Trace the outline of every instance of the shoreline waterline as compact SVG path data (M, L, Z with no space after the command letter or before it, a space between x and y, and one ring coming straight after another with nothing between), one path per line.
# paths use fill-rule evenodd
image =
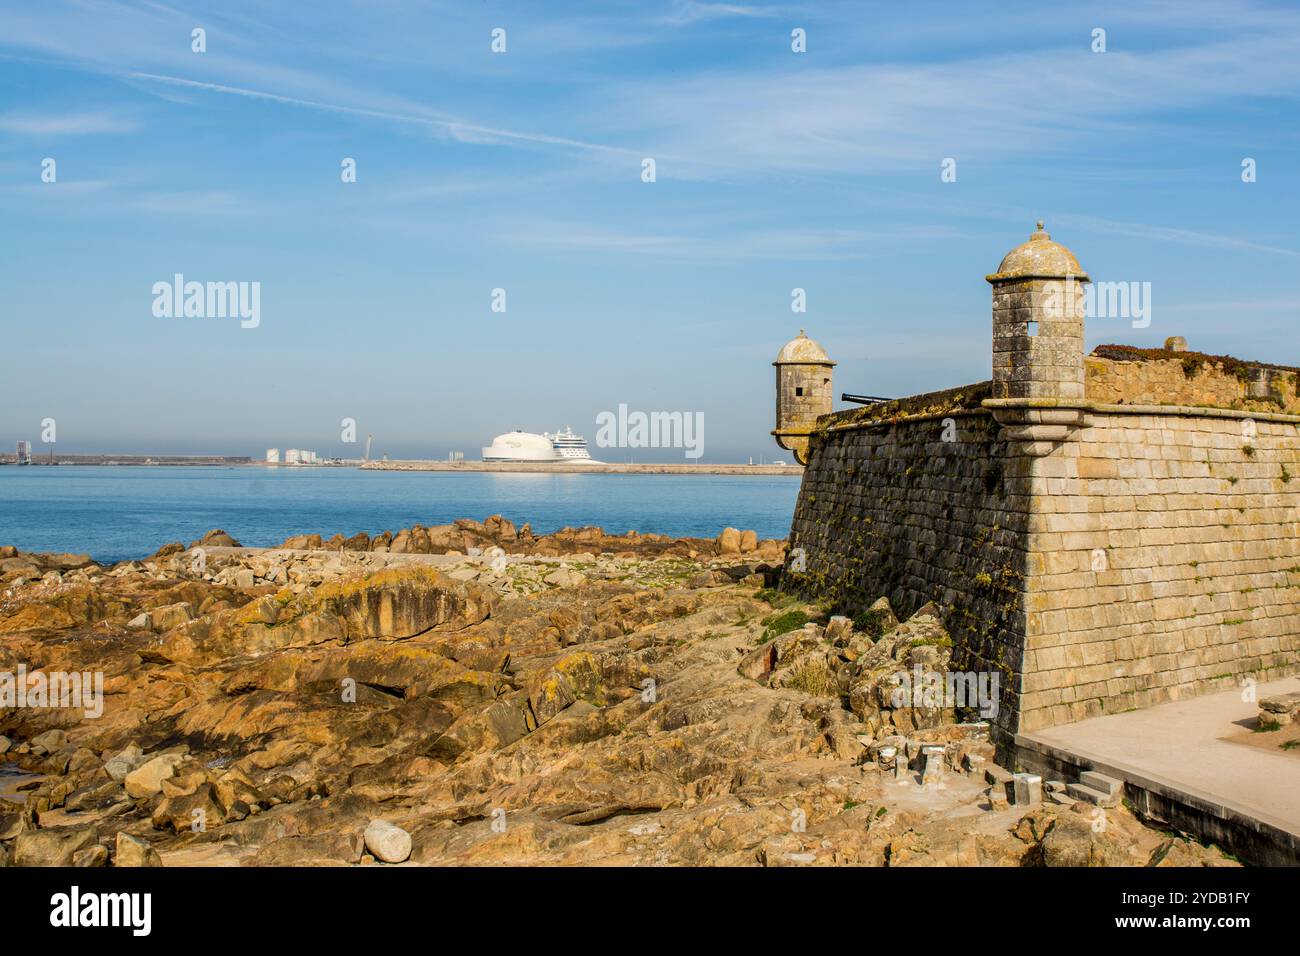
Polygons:
M433 460L391 460L361 464L359 469L369 471L417 471L451 473L495 473L688 475L715 476L802 476L804 467L796 465L761 464L623 463L574 461L552 462L457 462Z
M0 468L0 542L27 551L87 553L101 563L141 558L172 541L190 542L219 527L247 546L274 547L292 535L395 531L418 524L428 526L499 514L542 535L567 527L598 526L615 535L630 531L712 539L726 527L754 530L760 539L787 537L801 480L797 476L678 474L600 474L565 472L438 472L343 468L252 468L237 466L138 468L69 465L56 468Z

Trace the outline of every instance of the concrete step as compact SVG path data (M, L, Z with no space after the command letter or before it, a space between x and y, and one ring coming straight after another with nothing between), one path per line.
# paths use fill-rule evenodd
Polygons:
M1080 783L1068 783L1065 791L1072 798L1092 804L1096 806L1108 808L1117 806L1119 802L1119 797Z
M1007 786L1012 784L1015 776L1010 772L995 764L986 765L984 772L986 781L991 785L1002 786Z
M1086 771L1080 774L1079 783L1096 790L1101 791L1112 797L1117 797L1121 795L1123 786L1122 780L1094 771Z

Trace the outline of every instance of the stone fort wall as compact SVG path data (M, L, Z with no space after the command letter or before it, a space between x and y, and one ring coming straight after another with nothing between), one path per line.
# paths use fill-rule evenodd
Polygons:
M839 613L858 614L883 595L900 616L908 616L930 600L939 605L954 642L953 667L961 671L1000 672L998 723L1014 734L1024 633L1022 595L1028 555L1028 479L1006 472L1007 445L998 438L999 427L988 412L978 408L922 414L893 422L852 422L852 413L824 420L828 425L814 435L792 526L791 549L803 548L807 570L785 575L785 588L831 603ZM945 419L951 420L956 440L944 442Z
M1204 355L1200 353L1164 353L1167 357L1158 357L1163 350L1144 350L1105 345L1096 353L1083 357L1087 396L1090 401L1112 404L1150 404L1204 406L1260 412L1300 414L1300 395L1297 391L1297 374L1295 370L1254 366L1224 357ZM1128 360L1116 357L1127 353L1133 356Z
M1217 410L1093 406L1086 423L1044 455L1025 454L1021 443L1008 441L978 392L921 397L900 405L824 416L814 436L792 527L791 547L804 549L806 571L787 575L786 587L852 616L883 595L903 617L934 600L954 641L954 669L997 672L1001 675L995 738L1004 743L1017 733L1234 686L1246 675L1262 680L1300 671L1300 434L1294 421Z
M1136 414L1090 412L1088 425L1031 466L1033 491L1026 584L1025 650L1020 729L1026 731L1234 686L1245 676L1266 679L1300 671L1300 434L1295 423L1189 409L1185 415L1163 409Z

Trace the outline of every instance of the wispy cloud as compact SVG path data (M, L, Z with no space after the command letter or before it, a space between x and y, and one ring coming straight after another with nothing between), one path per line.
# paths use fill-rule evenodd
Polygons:
M725 3L698 2L698 0L674 0L672 12L656 19L660 22L675 25L685 25L706 21L736 17L747 18L770 18L778 15L781 11L775 8Z
M687 259L802 261L844 261L870 257L872 244L892 244L910 239L948 237L955 233L946 227L918 227L884 231L823 228L789 229L745 229L719 235L672 233L632 232L581 224L545 223L529 229L502 234L506 241L533 246L577 250L632 253Z
M1041 161L1073 156L1103 140L1134 136L1160 118L1266 97L1294 97L1300 93L1300 73L1292 67L1300 39L1300 18L1265 34L1249 33L1134 52L1090 53L1084 44L1023 53L959 57L937 62L887 62L820 67L792 55L789 60L748 69L713 69L641 83L626 83L611 91L598 118L603 128L636 130L655 147L720 167L744 166L772 171L867 173L937 166L942 157L979 161Z
M189 216L218 216L251 215L266 212L265 207L230 191L213 190L208 191L178 192L143 194L132 199L133 205L142 211L159 214Z
M439 131L461 142L490 143L509 142L561 147L596 152L643 156L646 152L565 137L484 126L470 122L424 115L395 112L301 98L272 92L194 80L180 77L143 73L130 73L127 78L262 100L302 108L330 112L417 126Z
M88 196L105 193L118 187L119 183L108 180L76 180L68 181L61 178L56 184L35 182L40 167L33 167L34 171L28 173L32 182L11 184L0 187L0 191L11 195L38 198L42 201L81 200Z
M1065 213L1056 217L1056 221L1066 225L1074 225L1096 231L1193 246L1267 253L1292 257L1300 257L1300 249L1290 248L1257 242L1233 236L1159 225L1119 221L1090 216Z
M47 138L51 137L127 133L139 129L139 122L106 112L46 113L11 113L0 115L0 131L14 135Z

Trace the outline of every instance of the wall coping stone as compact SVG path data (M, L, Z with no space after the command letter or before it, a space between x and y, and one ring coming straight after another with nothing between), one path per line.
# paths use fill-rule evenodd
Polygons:
M1012 408L1040 408L1073 409L1108 414L1159 415L1175 417L1199 417L1229 419L1247 419L1289 423L1300 423L1300 415L1219 408L1212 406L1113 404L1074 399L1029 398L984 399L982 405L989 409Z

